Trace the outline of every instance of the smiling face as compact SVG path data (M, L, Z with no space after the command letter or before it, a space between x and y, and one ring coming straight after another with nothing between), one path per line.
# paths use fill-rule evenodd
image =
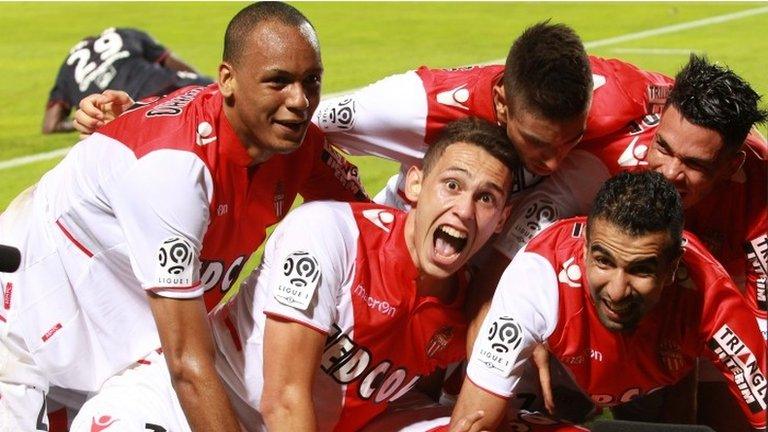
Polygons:
M591 296L600 320L605 327L613 331L621 331L633 329L647 312L659 301L664 285L671 282L677 267L678 257L671 259L667 255L671 242L669 233L665 231L655 232L642 235L630 235L604 219L598 218L590 223L584 252L587 277Z
M720 183L729 178L740 166L742 153L724 151L723 139L716 131L693 124L686 120L674 106L668 106L663 115L647 157L649 169L660 173L672 183L680 194L685 208L689 208L698 202Z
M497 114L497 119L506 130L508 137L515 147L526 168L532 173L543 176L552 174L559 166L568 153L582 138L586 128L587 112L567 121L557 121L548 119L525 108L523 100L515 100L511 106L506 99L502 85L496 85L494 89L494 98Z
M407 174L405 191L408 199L415 203L415 209L408 214L405 233L410 255L422 274L436 278L447 278L466 264L469 258L483 246L493 233L501 229L509 211L506 200L513 181L510 170L500 161L478 146L462 142L458 142L449 145L425 174L420 168L412 167Z
M248 40L241 56L235 61L222 63L219 68L219 81L221 92L226 97L225 112L237 135L244 142L255 162L261 162L276 153L288 153L298 148L304 137L312 115L319 102L322 68L319 47L314 30L307 22L297 27L272 20L258 23L248 35Z

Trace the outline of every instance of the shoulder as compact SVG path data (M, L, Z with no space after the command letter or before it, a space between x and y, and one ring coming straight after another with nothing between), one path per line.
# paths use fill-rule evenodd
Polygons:
M147 100L137 103L133 109L99 130L100 133L119 141L134 151L138 158L154 150L165 149L183 150L204 155L208 147L218 145L217 136L218 119L221 112L221 97L216 86L207 87L186 87L164 97Z
M676 279L677 283L689 288L693 288L700 292L709 294L733 285L727 272L724 268L714 257L701 240L692 233L685 231L683 235L683 254L680 266L676 275ZM719 282L725 280L730 282L725 284Z
M554 263L556 257L564 253L568 254L573 250L577 249L583 245L586 229L586 217L575 217L557 221L536 235L525 247L526 252L536 253L545 257Z
M339 233L340 231L347 232L353 232L355 223L353 213L349 203L332 201L312 201L301 205L289 212L285 219L278 225L278 230L282 232L290 231L291 233L308 238L324 234L330 232Z

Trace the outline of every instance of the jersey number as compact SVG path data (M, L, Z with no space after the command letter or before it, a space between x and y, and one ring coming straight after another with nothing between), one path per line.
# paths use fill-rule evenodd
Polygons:
M88 47L88 41L81 41L70 50L71 53L66 62L70 66L75 63L74 78L81 91L85 92L92 82L96 81L97 86L102 89L106 88L116 72L107 70L115 61L129 56L129 52L123 49L123 38L117 33L113 27L104 31L99 38L94 41L92 47ZM96 58L91 62L92 55Z

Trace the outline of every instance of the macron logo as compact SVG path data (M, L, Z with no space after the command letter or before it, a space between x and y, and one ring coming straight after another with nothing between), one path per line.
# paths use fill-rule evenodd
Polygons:
M578 265L573 263L575 259L572 257L563 264L562 269L558 275L558 282L566 284L573 288L577 288L581 286L580 280L582 276L581 270Z
M394 215L386 210L376 209L363 210L362 214L365 218L369 220L375 225L389 233L391 231L389 226L391 225L394 220Z
M593 74L593 91L595 91L601 87L606 84L607 80L604 76L595 74Z
M447 91L439 92L436 97L437 102L443 105L451 106L466 110L470 109L464 104L469 100L470 93L465 84L461 86Z

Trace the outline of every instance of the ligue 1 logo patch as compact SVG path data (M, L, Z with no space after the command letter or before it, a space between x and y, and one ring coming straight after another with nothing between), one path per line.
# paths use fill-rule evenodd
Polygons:
M303 251L297 251L288 255L285 259L283 263L282 273L274 296L276 300L285 305L300 310L306 310L308 307L314 295L315 290L319 283L321 273L319 265L317 261L309 252Z
M522 326L512 317L508 316L502 316L497 318L488 325L484 325L485 338L479 339L480 343L476 351L477 356L481 362L495 373L504 377L509 376L514 366L523 338Z
M194 249L190 242L179 237L171 237L162 242L159 248L158 252L156 272L156 283L163 287L186 287L191 286L193 275L195 255Z
M321 128L325 131L341 131L353 129L355 123L356 103L354 99L350 98L346 98L331 105L327 105L319 108L317 114L318 122Z

